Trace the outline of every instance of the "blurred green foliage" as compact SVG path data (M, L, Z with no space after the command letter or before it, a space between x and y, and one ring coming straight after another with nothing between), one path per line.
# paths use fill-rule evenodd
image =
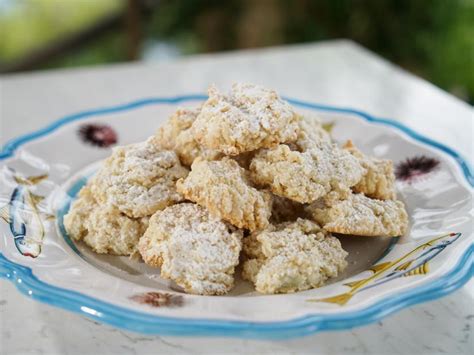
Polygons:
M39 48L53 41L61 39L81 29L94 23L105 15L123 8L124 2L115 0L101 0L97 1L91 0L0 0L0 62L9 62L33 49Z
M161 3L160 10L154 13L149 31L158 37L179 39L191 36L199 43L195 46L203 51L213 51L315 41L328 39L347 38L354 40L378 54L472 103L474 99L474 0L295 0L225 1L199 0L177 1L168 0Z
M174 43L186 54L268 46L340 38L352 39L393 62L472 103L474 99L474 0L230 0L226 1L210 0L143 0L144 4L152 5L142 19L143 39L161 40ZM40 46L96 21L105 14L125 9L126 0L18 0L19 6L14 6L15 10L3 11L0 5L0 62L5 62L13 59L28 49ZM126 28L103 34L86 46L48 63L45 67L77 66L87 64L106 63L125 60ZM0 3L16 0L0 0Z

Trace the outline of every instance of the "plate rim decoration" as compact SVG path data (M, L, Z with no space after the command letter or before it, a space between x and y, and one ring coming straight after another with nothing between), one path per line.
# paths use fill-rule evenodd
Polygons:
M32 269L9 260L0 251L0 277L11 281L21 293L39 301L86 316L94 320L119 328L145 334L177 335L186 336L224 336L267 339L283 339L307 335L321 331L348 329L378 321L397 311L410 306L442 297L458 289L472 278L474 271L474 243L471 242L463 252L458 261L449 271L435 278L430 282L415 285L394 295L382 298L359 310L353 311L344 311L334 314L311 314L298 318L282 321L270 321L266 322L161 316L131 309L109 303L81 293L49 284L37 278ZM61 118L43 128L6 142L0 151L0 161L12 157L17 149L26 143L54 132L59 128L69 123L94 116L121 112L148 105L171 104L205 100L208 96L198 94L167 97L146 98L122 104L84 111ZM322 112L350 114L369 122L387 126L402 132L418 142L429 146L450 156L462 173L471 192L474 185L474 175L468 162L455 150L435 140L422 135L398 121L376 117L359 110L318 104L285 97L292 105Z

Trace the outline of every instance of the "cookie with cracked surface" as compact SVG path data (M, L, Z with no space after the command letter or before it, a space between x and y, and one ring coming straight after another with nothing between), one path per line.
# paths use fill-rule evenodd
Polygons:
M148 140L143 142L115 148L112 154L104 163L100 170L91 180L89 186L100 203L109 203L114 205L122 212L133 218L148 216L161 209L183 200L183 196L176 191L175 183L178 179L184 177L188 174L188 170L181 165L175 153L168 150L160 150Z
M253 233L248 237L244 239L244 252L247 259L244 263L243 270L243 278L254 283L257 291L265 294L288 293L305 290L322 286L328 278L335 277L344 270L347 265L346 258L347 252L342 249L340 241L325 231L314 222L299 218L297 221L269 227L267 230Z
M379 159L372 157L368 157L355 147L351 140L348 140L343 147L358 159L360 163L367 171L359 183L358 183L352 188L355 193L362 193L371 198L385 200L389 199L392 200L396 199L395 182L395 178L392 161L385 159Z
M315 144L303 152L293 150L287 145L280 145L271 149L264 149L258 152L252 161L250 166L251 178L255 183L264 187L268 186L274 194L302 203L310 203L324 196L335 200L346 198L350 193L350 188L359 182L365 171L356 158L346 151L331 143L321 141L319 144Z
M161 277L174 281L188 293L204 295L219 295L227 293L234 286L234 269L238 265L242 242L242 232L229 224L210 214L204 207L191 203L181 203L157 212L150 218L149 226L139 243L138 248L145 263L155 267L160 267Z
M247 172L235 160L225 157L221 160L207 161L197 158L193 163L189 175L184 179L177 180L177 190L190 200L208 209L210 213L223 219L238 227L253 230L262 229L266 227L271 214L271 194L266 191L260 191L251 186Z
M73 202L69 211L64 218L64 225L70 237L76 240L81 240L99 254L125 255L130 255L134 253L139 239L145 231L148 223L148 218L133 219L122 213L114 206L110 204L98 204L94 198L88 186L81 190L77 199Z
M408 226L408 216L404 204L400 201L372 199L361 194L353 194L347 200L339 201L335 204L329 207L324 206L317 202L307 207L307 211L311 214L312 218L326 230L335 233L363 236L384 236L393 237L400 236L406 233Z
M155 135L152 139L152 143L158 147L165 150L174 150L178 156L183 165L190 166L196 157L202 157L207 160L212 160L216 159L222 155L219 152L204 148L195 140L193 133L191 129L193 123L201 111L200 107L193 109L180 108L160 127Z
M332 139L329 133L324 129L322 124L318 117L304 115L299 123L299 130L297 139L295 145L299 151L305 151L316 145L323 143L331 143Z
M212 86L208 90L209 98L203 105L200 113L192 126L196 140L206 148L218 151L226 155L236 155L261 148L272 147L280 143L290 142L296 140L299 127L298 122L300 118L288 103L281 99L275 91L266 89L260 86L249 84L238 83L233 85L229 95L221 93L216 87Z

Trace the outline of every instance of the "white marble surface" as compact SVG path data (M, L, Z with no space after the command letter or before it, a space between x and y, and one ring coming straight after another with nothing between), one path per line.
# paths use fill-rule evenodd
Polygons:
M47 305L43 305L19 295L11 283L1 282L0 310L1 332L0 353L5 354L136 354L276 354L387 354L471 354L474 347L473 337L474 313L472 299L473 293L468 291L468 287L440 300L406 309L376 324L352 330L318 334L304 338L287 341L260 341L220 338L185 338L150 336L139 335L102 325L82 317ZM474 286L471 281L470 290Z
M326 104L358 108L379 116L398 119L417 130L456 149L472 162L474 112L472 108L428 83L415 77L384 61L351 42L336 41L309 45L194 57L175 62L152 64L135 64L6 76L0 78L0 145L18 135L34 130L64 115L87 109L122 103L149 96L168 95L202 92L210 82L225 86L234 81L252 81L274 87L284 95ZM0 354L30 354L182 353L186 354L203 353L366 353L370 354L397 353L403 354L470 353L474 352L474 281L446 298L406 309L376 324L348 331L318 334L301 339L277 342L233 339L148 337L122 331L98 324L82 317L32 301L21 295L6 281L0 281Z

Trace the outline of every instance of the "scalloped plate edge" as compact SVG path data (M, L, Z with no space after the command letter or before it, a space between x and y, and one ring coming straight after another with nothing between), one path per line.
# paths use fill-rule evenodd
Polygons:
M185 336L226 336L267 339L272 338L276 339L289 338L307 335L320 331L339 330L347 329L375 322L403 308L442 297L460 288L472 278L474 270L474 244L471 244L454 268L441 277L431 282L382 300L364 309L354 312L344 312L334 315L310 315L296 319L282 322L255 322L227 321L211 319L194 319L163 317L130 310L103 302L76 292L50 285L38 279L29 268L13 262L0 253L0 278L5 278L13 282L21 293L32 298L88 317L115 327L146 334L178 335ZM186 95L164 98L151 98L120 105L85 111L64 117L41 129L14 139L6 143L0 153L0 160L11 157L20 146L32 140L45 136L66 124L89 117L123 111L143 106L158 104L174 104L187 101L200 101L206 99L206 95ZM454 150L436 141L421 135L397 121L375 117L358 110L323 105L287 98L290 103L298 106L317 110L352 114L367 121L394 127L417 141L438 149L452 157L457 163L470 187L474 187L474 178L471 167L461 155Z

